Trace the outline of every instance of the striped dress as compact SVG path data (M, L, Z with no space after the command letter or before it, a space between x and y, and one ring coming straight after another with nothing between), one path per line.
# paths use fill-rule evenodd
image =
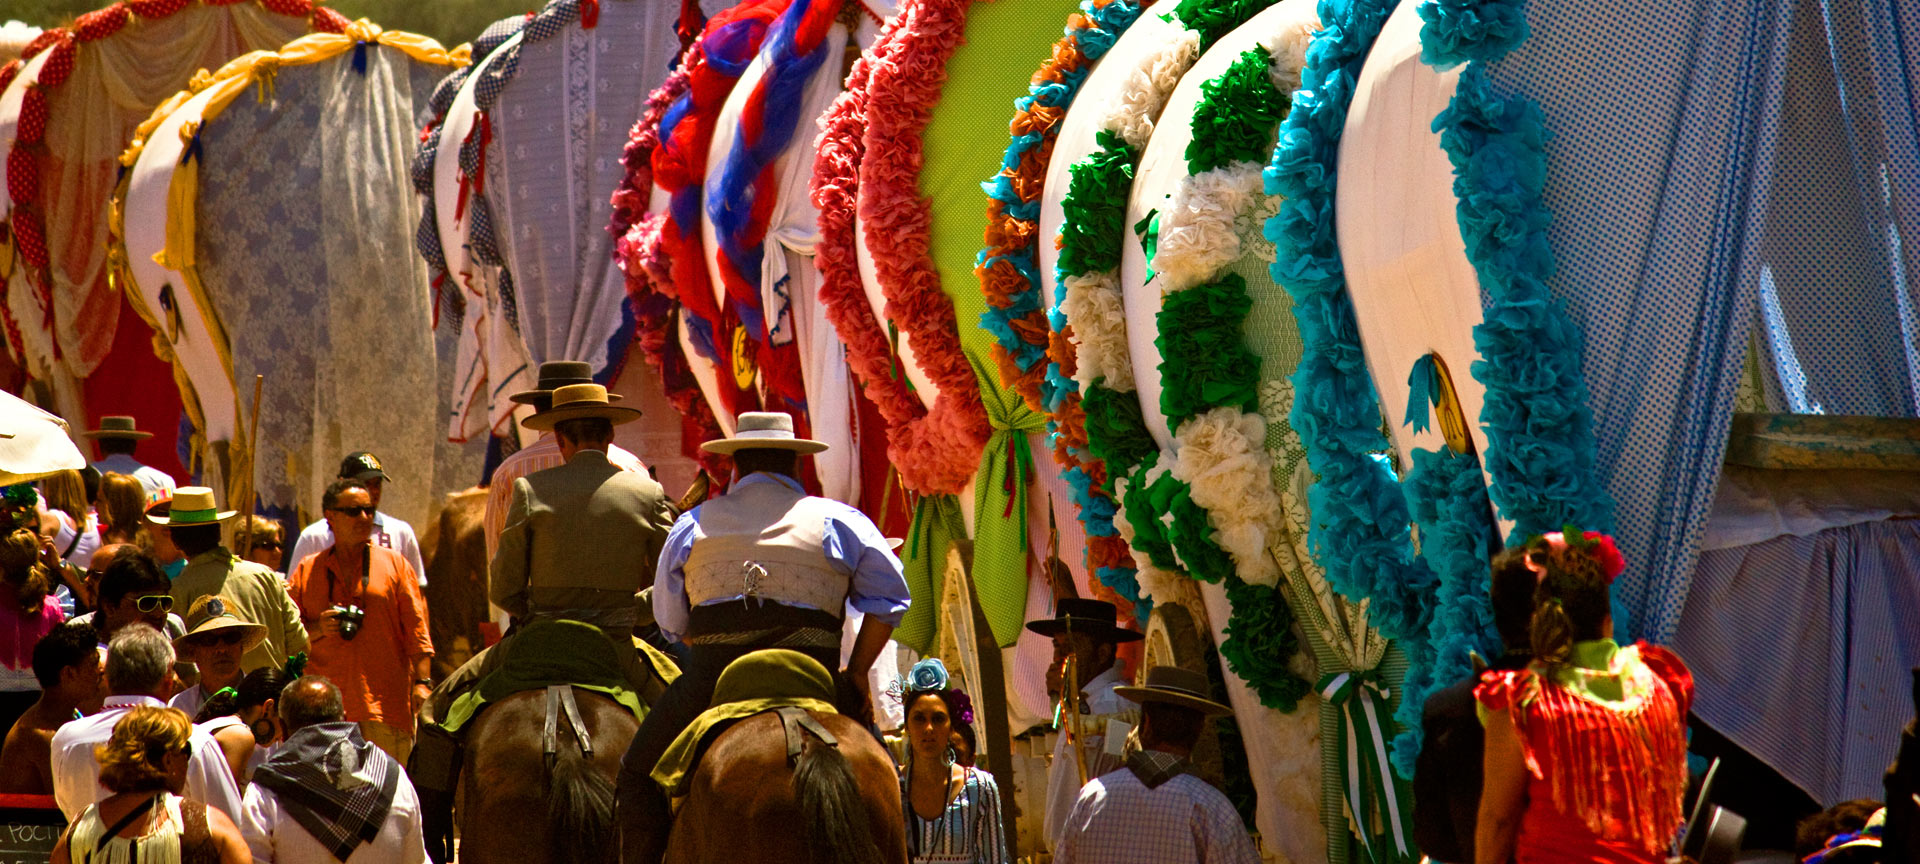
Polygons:
M913 864L1009 864L1007 845L1000 816L1001 808L997 784L988 772L966 767L961 791L938 817L932 820L922 819L910 806L906 807L909 832L916 841ZM903 802L911 800L905 789L906 778L902 778Z

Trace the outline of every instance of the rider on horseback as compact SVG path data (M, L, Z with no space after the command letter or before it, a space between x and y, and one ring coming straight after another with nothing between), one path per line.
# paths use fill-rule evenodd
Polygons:
M674 512L661 486L644 474L618 469L607 457L614 425L636 420L640 411L612 405L603 386L579 383L554 390L551 408L521 421L529 429L552 430L567 463L516 479L505 526L490 566L489 598L513 617L516 632L529 621L567 619L597 626L611 639L631 691L637 694L659 689L658 678L633 646L632 630L650 616L636 597L652 574ZM457 699L506 664L517 640L510 636L478 654L440 683L422 710L420 739L410 768L426 809L443 814L450 805L459 764L459 741L441 727Z
M654 619L669 638L689 644L692 656L683 673L651 707L622 763L617 791L624 864L657 864L664 856L671 816L668 796L650 776L668 746L709 704L722 671L734 660L762 648L789 648L808 655L830 669L838 664L844 608L850 605L866 615L843 676L866 702L867 673L909 605L910 595L899 563L882 533L861 512L843 503L805 494L798 479L798 456L827 450L826 443L795 438L790 414L748 412L740 414L736 436L703 444L706 451L733 455L737 479L728 493L687 511L674 525L660 556L653 591Z

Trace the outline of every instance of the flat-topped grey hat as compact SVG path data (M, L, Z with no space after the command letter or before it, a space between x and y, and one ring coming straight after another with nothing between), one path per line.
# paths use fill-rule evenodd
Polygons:
M793 419L790 414L783 412L743 412L738 416L735 433L732 437L706 442L701 447L706 452L728 455L743 449L783 449L805 454L822 452L829 449L829 444L820 441L795 437Z

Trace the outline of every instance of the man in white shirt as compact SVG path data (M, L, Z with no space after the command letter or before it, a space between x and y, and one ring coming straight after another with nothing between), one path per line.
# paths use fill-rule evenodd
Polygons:
M341 464L338 478L359 480L364 484L375 508L372 544L398 552L412 567L421 587L427 586L426 570L414 530L409 523L378 511L384 482L391 479L376 456L369 452L357 451L348 455ZM334 535L326 519L322 517L302 530L285 562L287 573L292 573L305 558L331 547L334 543Z
M418 864L426 859L420 812L415 788L398 762L362 737L355 723L345 721L340 691L324 677L305 676L287 687L277 705L289 736L255 772L238 823L256 864L373 864Z
M103 474L118 473L132 476L142 483L150 503L175 489L175 481L170 475L139 462L133 455L138 441L153 437L151 432L137 430L134 418L129 416L102 416L99 428L81 433L81 437L93 439L102 455L101 459L91 463L92 467Z
M171 670L176 656L169 640L147 624L137 622L124 627L111 638L105 668L109 692L101 712L64 724L53 737L51 755L56 803L68 820L76 819L87 806L109 797L110 793L98 783L99 769L93 748L110 740L115 724L136 705L165 706L165 698L171 695ZM233 815L240 812L241 796L222 748L212 736L196 727L191 736L191 750L184 796Z

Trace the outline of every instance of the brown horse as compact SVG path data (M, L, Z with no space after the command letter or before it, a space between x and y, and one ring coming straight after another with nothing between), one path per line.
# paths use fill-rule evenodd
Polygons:
M565 688L576 695L579 718L592 748L587 757L566 711L557 718L552 756L543 743L548 713L546 691L526 691L492 703L469 724L456 813L460 828L459 861L463 864L531 864L611 861L617 854L613 816L615 784L620 762L638 726L631 712L613 700L587 690Z
M480 624L488 620L487 591L487 560L483 530L483 515L488 490L482 486L448 494L436 519L430 522L421 540L426 563L428 583L423 592L430 611L430 636L435 649L436 678L451 672L484 647Z
M742 720L720 735L710 746L691 779L689 793L675 821L666 858L667 864L738 864L742 862L795 862L799 864L906 864L905 830L898 777L892 759L859 723L840 714L810 714L838 740L837 747L825 744L811 734L801 735L805 747L790 767L783 723L770 712Z

